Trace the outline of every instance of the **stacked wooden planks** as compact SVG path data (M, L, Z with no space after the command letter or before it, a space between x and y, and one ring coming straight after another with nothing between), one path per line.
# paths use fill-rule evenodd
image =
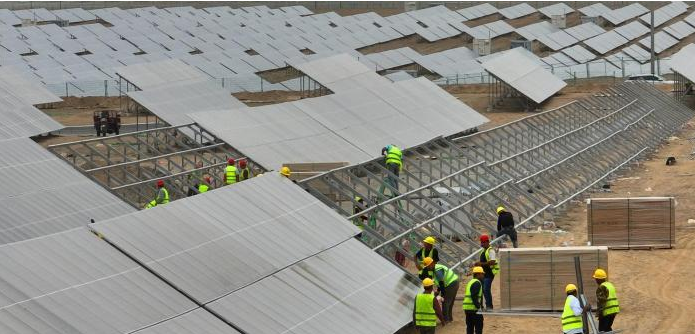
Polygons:
M505 248L499 250L500 270L499 276L501 305L503 310L532 311L562 311L566 297L565 286L570 283L576 284L574 257L580 255L583 282L586 296L590 303L595 304L595 292L596 284L592 277L593 273L596 268L608 269L608 248L604 246L590 246L588 247L557 247L535 248Z
M641 198L594 198L587 201L588 240L594 245L603 245L613 248L672 248L675 244L675 202L673 197L643 197Z

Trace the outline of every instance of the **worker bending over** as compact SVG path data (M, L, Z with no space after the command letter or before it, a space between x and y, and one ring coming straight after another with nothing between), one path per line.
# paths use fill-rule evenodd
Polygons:
M597 314L599 322L599 331L606 332L612 331L612 325L616 316L620 312L619 305L615 288L613 284L607 281L607 274L605 270L599 268L595 270L593 277L598 285L599 285L596 291L597 303Z
M402 152L397 146L393 145L388 145L382 149L382 153L385 157L385 163L386 169L396 176L394 177L390 175L385 178L396 191L398 188L398 180L400 173L402 169Z
M561 316L562 330L564 334L583 334L583 326L582 313L589 309L589 305L585 305L583 310L577 297L578 296L577 287L573 284L568 284L565 289L567 296L564 306L563 312Z
M435 262L439 262L438 250L434 246L436 240L431 236L427 236L422 242L422 247L414 256L414 262L418 270L418 274L420 279L428 277L427 273L423 271L423 260L428 257L433 259Z
M199 193L203 193L207 192L210 188L211 180L209 176L206 176L201 183L198 184L198 191Z
M439 301L435 296L433 292L434 282L431 278L427 278L422 281L424 292L416 295L413 314L413 321L420 334L434 334L437 320L438 318L444 327L446 323L442 313L442 309Z
M492 283L497 273L499 273L499 266L497 262L495 252L490 245L489 235L481 235L480 238L481 246L483 250L480 255L479 261L474 264L474 266L481 266L483 269L485 274L483 280L483 293L485 301L485 307L488 311L493 309L493 302L491 290Z
M483 315L477 312L482 308L483 285L481 281L484 277L485 273L482 267L476 266L472 268L473 278L467 283L463 303L463 310L465 314L466 328L466 334L483 334L483 326L484 320Z
M459 284L458 275L455 274L454 271L443 265L439 264L430 257L423 258L423 264L428 272L429 276L434 280L438 287L438 292L443 298L443 312L445 321L449 322L453 321L453 307L456 296L458 292Z
M224 180L226 185L230 185L235 183L239 181L239 177L236 166L235 165L235 161L233 158L229 158L231 159L228 159L227 165L225 169L225 173L223 177Z
M512 213L507 211L503 206L499 206L496 211L498 216L497 225L497 232L498 230L497 238L503 235L507 235L511 240L514 248L518 248L517 233L515 229L515 224L514 219Z
M165 188L163 180L158 180L156 184L157 189L157 193L156 194L155 199L148 203L145 208L150 208L154 207L158 205L163 205L169 203L170 199L168 190Z

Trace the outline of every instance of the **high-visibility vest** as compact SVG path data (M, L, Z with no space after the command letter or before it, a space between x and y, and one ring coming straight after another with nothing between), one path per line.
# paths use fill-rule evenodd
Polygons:
M416 295L415 304L415 325L422 327L436 327L437 317L433 305L435 296L431 293L424 293Z
M239 176L240 181L242 181L250 178L250 171L248 167L247 167L240 170L240 178Z
M386 158L386 164L393 163L397 164L400 167L402 167L402 154L401 150L397 147L395 146L391 146L391 148L387 151Z
M422 262L422 259L423 261L425 257L428 257L432 258L433 256L434 251L434 247L432 247L429 252L429 255L426 256L425 252L427 251L425 250L427 249L423 248L418 252L419 256L419 261ZM424 268L419 270L418 274L422 274Z
M494 265L490 266L488 266L492 272L493 275L496 275L500 272L498 260L496 260ZM482 262L488 262L490 258L489 252L491 248L492 247L488 247L482 254L484 255L484 258ZM482 267L485 269L486 266Z
M231 184L236 183L237 168L236 167L232 165L228 165L225 170L225 181L227 185Z
M563 312L561 318L562 324L562 328L563 332L567 332L571 330L583 328L583 323L581 313L579 316L575 316L573 311L570 306L570 296L567 296L565 303Z
M615 288L613 284L609 282L604 282L600 285L606 287L609 293L605 304L602 310L602 316L606 316L619 313L620 309L619 308L619 304L616 293Z
M160 200L160 196L157 196L156 200L158 205L165 204L169 203L169 194L167 189L163 187L159 189L157 195L159 195L159 191L162 191L163 195L162 199L161 197L161 202L158 200Z
M457 280L458 280L458 276L452 270L445 266L440 264L436 264L434 270L435 271L429 271L430 277L434 280L438 282L438 279L435 273L440 270L444 271L444 287L447 287L452 283Z
M473 302L475 297L478 302L478 305L481 305L482 301L482 283L479 290L477 296L471 296L471 288L473 284L477 282L480 283L479 279L473 278L467 283L463 304L463 311L477 311L478 309Z
M198 185L198 189L199 193L203 193L208 191L209 190L209 186L205 184L202 183Z

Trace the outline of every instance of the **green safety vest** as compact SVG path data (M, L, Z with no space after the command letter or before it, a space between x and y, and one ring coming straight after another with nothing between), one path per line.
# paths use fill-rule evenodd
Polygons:
M240 178L239 176L240 181L246 180L246 179L250 178L250 171L248 167L247 167L240 170Z
M150 208L154 207L158 205L161 205L169 203L169 194L166 188L162 187L157 191L156 198L147 204L145 208ZM161 202L159 202L160 198L161 197L157 196L159 192L159 190L163 191L164 196L161 198Z
M421 255L420 256L419 258L421 263L423 259L424 260L425 257L429 257L432 258L434 250L434 248L433 246L430 250L429 255L427 256L425 256L426 249L424 248L423 248L417 253ZM424 268L419 270L418 274L422 274Z
M228 165L225 170L225 181L227 185L228 185L236 183L237 168L235 166L229 165Z
M497 275L498 274L500 270L499 265L499 260L496 260L494 265L489 268L492 270L493 275ZM485 257L485 262L489 261L490 258L489 253L491 247L488 247L485 251L484 253Z
M425 293L423 294L417 294L415 301L415 325L421 327L436 327L437 317L433 305L434 300L435 296L431 293Z
M575 316L570 306L570 300L569 295L566 299L563 312L561 318L562 324L562 328L563 332L567 332L571 330L584 328L583 327L582 315Z
M606 316L619 313L620 309L619 308L619 304L616 293L615 288L613 284L609 282L604 282L600 285L606 287L609 293L605 304L602 310L602 316Z
M443 270L444 272L444 286L446 287L448 286L455 281L458 280L458 276L451 270L447 267L443 265L439 264L436 264L434 270L435 271L429 271L429 275L433 280L438 281L437 277L436 276L436 271Z
M204 193L208 191L209 190L209 186L201 183L201 184L198 185L198 189L199 193Z
M473 284L477 282L480 283L479 279L473 278L467 283L463 304L463 311L477 311L478 309L473 302L473 296L471 296L471 288ZM478 302L480 306L482 302L482 283L478 293L475 297Z
M394 163L398 165L400 167L402 167L402 154L401 150L397 147L395 146L391 146L391 148L387 151L386 158L386 164Z

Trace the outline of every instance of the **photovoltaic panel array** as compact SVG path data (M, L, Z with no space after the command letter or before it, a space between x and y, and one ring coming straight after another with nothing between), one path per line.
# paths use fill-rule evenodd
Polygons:
M563 53L579 63L585 63L592 60L596 58L596 55L595 55L586 49L579 45L576 45L569 48L563 49L562 52Z
M291 63L291 66L302 72L329 89L335 92L347 90L358 87L388 84L389 81L376 73L371 69L367 67L348 54L339 54L336 55L307 62Z
M239 332L206 310L199 308L194 310L177 316L171 319L149 326L143 328L131 333L136 334L199 334L203 333L208 334L239 334Z
M18 71L12 67L2 66L0 69L0 89L4 90L17 97L28 102L29 104L33 105L57 102L63 101L59 97L50 92L42 83L37 80L33 80L25 74Z
M91 334L95 333L112 334L127 333L195 309L196 305L83 227L73 230L16 243L0 246L0 260L4 269L0 273L3 295L0 299L0 330L4 333L27 334L58 334L62 333Z
M657 54L662 52L677 44L678 40L671 36L667 33L663 31L659 31L654 34L654 50ZM647 48L651 48L651 37L645 37L638 42Z
M16 92L21 96L27 96L23 90L19 91L4 79L4 84L0 85L0 141L9 139L35 136L64 128L61 124L55 121L44 113L32 106L30 101L25 100L15 95ZM13 91L9 91L4 88L6 86Z
M664 6L654 11L654 26L656 27L660 26L670 20L686 12L689 6L685 3L680 1L675 1ZM640 20L649 26L651 25L651 13L648 13L640 16Z
M584 41L584 45L585 44L594 50L601 54L605 54L615 49L628 43L629 41L624 37L613 30L604 33L596 36Z
M671 62L670 66L672 70L682 75L692 82L695 82L695 68L693 65L693 59L695 59L695 44L689 44L676 53L671 57Z
M0 192L0 209L3 213L0 219L0 244L15 242L59 232L89 224L91 219L100 220L133 212L136 210L80 173L71 166L42 147L29 138L18 138L0 141L0 181L4 186Z
M137 87L142 90L170 85L174 83L189 82L197 82L208 81L209 77L205 76L202 72L188 65L177 59L169 60L151 63L144 63L115 68L114 71L119 75Z
M482 63L482 65L487 71L527 97L536 103L540 103L556 93L564 87L566 83L555 76L547 70L543 68L532 60L524 56L524 52L514 51L520 48L516 48L505 54Z
M601 14L599 15L604 18L612 24L616 26L639 16L649 12L649 9L645 7L639 3L633 3L626 6L613 10L606 10L603 8L598 8L598 10Z
M498 13L499 10L490 3L485 3L477 5L470 7L465 8L455 11L465 18L465 20L473 20L494 14Z
M649 33L650 29L637 21L633 21L625 25L619 26L621 27L617 27L612 31L614 31L624 37L630 41L635 39L648 33Z
M192 82L182 81L184 82L173 83L164 87L152 88L141 91L133 91L126 93L129 97L167 123L172 126L188 124L193 122L191 118L187 116L188 113L200 111L221 110L225 110L246 107L245 105L215 83L210 81Z
M551 34L560 30L549 22L545 21L540 21L542 22L535 23L516 29L516 33L522 36L527 40L532 41L536 40L540 38L540 36Z
M499 13L503 15L506 19L514 19L529 15L538 11L534 8L526 3L522 3L505 8L499 9Z
M694 33L695 33L695 27L694 27L683 21L679 21L665 28L662 30L666 32L670 35L680 40L686 38Z
M538 11L546 17L551 18L555 15L567 15L573 13L574 9L564 3L556 3L551 5L539 8Z

